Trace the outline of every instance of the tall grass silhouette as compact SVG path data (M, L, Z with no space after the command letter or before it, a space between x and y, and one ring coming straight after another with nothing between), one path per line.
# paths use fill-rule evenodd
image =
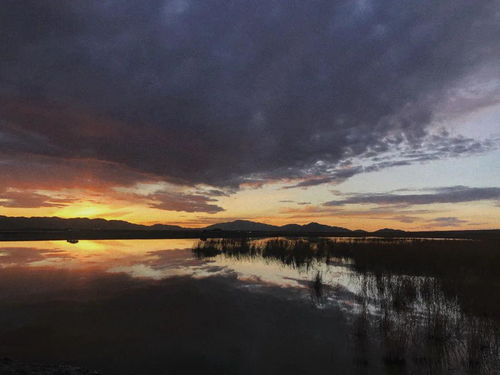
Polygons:
M359 348L366 348L369 343L382 350L381 361L387 367L414 369L419 372L433 373L463 373L486 374L500 373L500 299L495 297L500 294L500 247L498 241L488 240L476 241L462 240L388 239L287 239L279 238L261 241L226 239L204 241L197 244L192 251L199 257L223 256L239 259L250 259L259 257L265 260L272 260L300 271L314 271L314 276L310 282L311 297L316 305L322 305L327 293L321 271L314 268L322 263L327 265L340 260L353 269L352 278L360 287L359 303L361 311L352 319L352 334ZM367 359L358 357L360 363L368 363Z

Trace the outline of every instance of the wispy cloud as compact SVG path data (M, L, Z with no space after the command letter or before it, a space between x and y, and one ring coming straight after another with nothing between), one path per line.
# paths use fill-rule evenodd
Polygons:
M439 217L429 221L430 226L435 227L456 227L465 224L469 223L468 222L467 220L463 220L456 217Z
M497 149L500 145L500 139L478 140L462 136L453 136L444 130L421 137L418 143L403 136L383 138L380 143L371 145L366 152L356 157L343 160L335 166L324 164L320 164L305 171L306 176L302 177L299 182L284 187L285 189L310 187L328 183L333 184L338 184L355 175L362 173L374 172L389 168L425 163L431 161L471 156L485 153Z
M17 208L30 208L53 207L63 207L72 203L76 200L72 198L66 198L52 197L32 191L7 191L1 192L0 190L0 207Z
M357 194L344 199L334 200L324 203L325 206L340 206L356 204L367 205L365 204L380 205L423 205L445 203L457 203L478 201L487 200L500 200L500 187L479 187L455 186L454 187L436 188L431 193L417 194L399 194L389 193Z
M203 195L179 193L159 192L147 196L147 199L153 201L149 205L150 207L163 210L174 211L194 212L217 213L225 210L214 203L218 200Z

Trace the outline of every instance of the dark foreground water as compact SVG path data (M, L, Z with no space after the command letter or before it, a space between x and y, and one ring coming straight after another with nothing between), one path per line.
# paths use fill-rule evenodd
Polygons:
M196 240L82 241L76 244L64 242L0 242L0 356L25 364L62 364L80 366L106 374L437 374L499 374L500 321L499 296L500 287L498 243L467 241L422 241L359 239L271 239L258 241L212 240L200 242Z

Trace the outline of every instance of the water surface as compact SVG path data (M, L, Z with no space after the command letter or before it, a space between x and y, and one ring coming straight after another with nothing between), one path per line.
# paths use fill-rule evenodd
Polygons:
M365 247L385 249L376 240L334 239L301 240L273 239L249 241L176 240L81 241L74 245L64 241L30 242L5 242L0 245L0 354L20 360L53 363L66 362L98 370L104 374L215 373L254 374L258 373L323 374L408 372L413 373L486 373L496 365L498 330L494 318L469 311L456 292L447 290L446 275L431 274L412 269L396 268L393 260L383 271L376 269L377 261L367 261L360 257ZM460 350L450 350L458 341L464 343ZM344 253L353 246L358 251L355 255ZM427 244L418 245L425 253Z

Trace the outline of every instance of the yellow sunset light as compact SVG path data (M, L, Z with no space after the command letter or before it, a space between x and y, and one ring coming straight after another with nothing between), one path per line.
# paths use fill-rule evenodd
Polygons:
M76 205L69 206L62 208L55 213L55 215L61 217L65 218L78 217L96 217L104 215L113 210L109 207L104 205L97 205L94 203L89 203L83 202Z

